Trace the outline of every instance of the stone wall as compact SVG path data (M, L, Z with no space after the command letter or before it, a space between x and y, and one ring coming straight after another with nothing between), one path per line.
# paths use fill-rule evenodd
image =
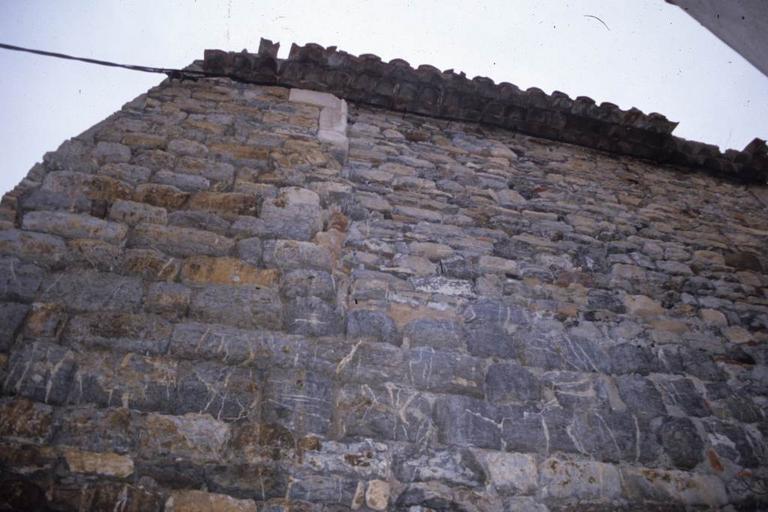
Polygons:
M66 142L3 199L0 222L0 510L380 511L755 510L765 507L768 367L767 189L496 129L350 105L328 95L218 80L166 81L84 134Z

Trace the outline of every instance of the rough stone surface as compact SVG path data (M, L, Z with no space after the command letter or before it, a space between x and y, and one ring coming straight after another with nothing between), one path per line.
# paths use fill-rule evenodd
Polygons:
M762 184L744 184L616 154L617 144L658 148L649 137L666 133L664 121L576 101L506 88L509 98L461 110L462 122L372 108L350 100L375 86L375 105L425 105L421 114L456 113L466 101L438 94L449 80L476 91L489 83L360 56L370 73L346 77L347 55L307 45L282 65L280 73L309 90L336 72L350 99L345 115L338 97L220 79L163 82L104 122L47 155L0 206L0 510L33 510L442 511L766 510L768 378L768 211ZM274 60L239 54L236 69L252 81L275 75ZM534 128L593 137L574 146L493 126ZM698 162L712 172L726 157L692 150L673 161ZM757 148L730 163L742 171L754 168L762 153Z

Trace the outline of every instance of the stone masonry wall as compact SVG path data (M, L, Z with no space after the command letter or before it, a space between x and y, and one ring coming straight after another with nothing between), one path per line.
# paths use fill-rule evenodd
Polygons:
M348 105L328 95L218 80L166 81L100 124L49 154L0 205L0 510L221 511L374 511L759 510L766 505L768 411L768 196L764 187L747 187L699 174L490 128Z

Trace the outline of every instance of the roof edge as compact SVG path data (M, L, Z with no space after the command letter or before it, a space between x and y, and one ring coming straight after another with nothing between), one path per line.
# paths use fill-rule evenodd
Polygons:
M590 98L582 96L573 99L558 90L549 96L537 87L523 91L508 82L496 84L491 78L477 77L470 80L463 74L448 70L443 72L429 65L422 65L415 69L406 61L397 58L385 64L378 56L367 54L355 56L331 47L325 48L312 42L301 47L293 43L287 60L277 59L278 44L262 38L258 53L205 50L203 64L204 71L225 76L244 82L300 88L326 92L350 101L397 111L459 121L466 121L504 128L530 135L583 146L623 155L649 159L662 163L679 165L741 183L768 184L768 148L764 140L755 138L743 151L731 150L721 152L717 146L684 139L671 135L677 124L656 113L646 114L635 108L625 111L610 103L597 104Z

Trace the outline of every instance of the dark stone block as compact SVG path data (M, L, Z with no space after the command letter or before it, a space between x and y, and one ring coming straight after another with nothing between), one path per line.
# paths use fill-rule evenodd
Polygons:
M670 418L666 419L656 433L659 442L675 467L687 470L693 469L704 457L704 444L693 422L687 418Z
M634 412L638 417L649 419L656 417L665 415L667 411L662 399L661 395L654 385L652 381L643 377L634 375L616 377L616 382L619 392L621 398L630 410Z
M19 330L26 316L30 309L30 305L15 303L0 303L0 352L8 351L12 345Z
M344 332L344 320L342 312L335 304L327 302L318 297L298 297L288 301L286 305L285 318L286 329L290 333L314 336L324 336L340 334Z
M539 401L541 394L541 383L527 369L514 362L492 364L488 369L485 384L485 389L488 400L495 403Z
M654 371L657 367L657 362L654 357L652 352L649 348L631 343L624 343L613 346L608 349L608 358L610 359L611 369L613 374L625 374L636 373L642 375L646 375Z
M492 357L513 358L517 356L519 344L515 336L518 330L528 325L528 320L522 310L515 306L511 306L499 301L489 300L481 300L468 306L464 312L465 326L468 350L473 355L484 357Z
M261 421L283 426L297 436L312 434L325 436L330 429L333 410L333 384L329 378L318 373L300 369L276 369L269 372L265 380L261 410Z
M66 348L49 343L35 342L23 346L17 351L11 354L6 377L2 387L5 394L14 394L45 403L60 404L65 401L70 390L76 366L75 354Z
M456 322L448 320L434 319L419 319L411 322L406 325L403 330L403 338L408 340L408 347L426 346L446 350L461 350L465 348L464 334L462 326Z
M383 440L404 441L428 445L434 441L436 426L433 420L433 398L421 392L396 385L374 386L364 385L347 385L341 388L337 396L336 407L340 417L340 437L363 437Z
M407 381L418 389L442 393L464 394L481 398L483 394L483 377L485 366L484 360L452 352L436 351L428 347L421 347L410 350L406 355Z
M0 258L0 300L16 301L23 302L31 302L35 297L45 274L43 269L33 264L25 263L14 257L9 257L5 258Z
M283 311L278 293L274 290L251 285L247 286L234 286L212 285L199 290L193 296L190 306L190 317L205 321L228 324L240 327L259 327L271 329L279 329L283 323Z
M660 387L667 404L673 405L682 409L686 415L698 417L702 417L710 415L710 410L706 402L696 389L691 381L687 379L678 379L674 380L666 380L658 383Z
M401 344L401 339L394 321L382 311L357 309L349 312L347 322L347 337L352 340L363 339L368 339L380 342L388 343L398 346Z
M314 270L296 270L287 273L282 279L281 284L281 293L285 298L290 299L298 297L317 297L323 300L331 302L335 300L336 296L336 290L334 280L330 273L324 271Z
M179 367L175 400L175 414L182 414L190 412L211 414L215 418L222 421L235 421L248 418L252 420L259 417L259 409L263 376L258 370L238 367L224 366L209 362L184 363Z
M435 423L438 429L438 439L443 443L451 445L470 446L499 450L501 446L501 419L497 408L481 400L460 396L447 395L439 397L435 405Z

